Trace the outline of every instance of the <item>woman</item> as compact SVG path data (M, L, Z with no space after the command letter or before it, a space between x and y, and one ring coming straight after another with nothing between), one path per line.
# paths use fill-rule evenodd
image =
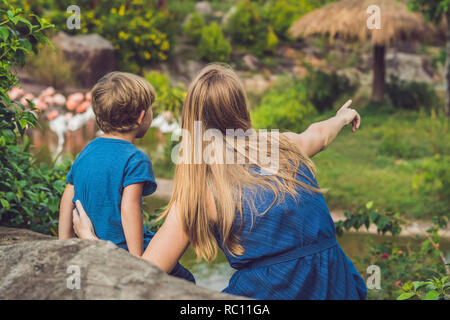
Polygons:
M189 87L182 111L182 124L183 132L174 180L174 190L168 208L161 217L166 219L141 258L154 263L167 273L171 271L190 243L198 256L210 261L215 258L218 246L223 250L231 266L237 270L223 292L259 299L366 299L366 290L364 282L336 241L335 227L323 197L314 177L314 166L310 158L328 146L344 126L351 124L354 132L360 127L360 118L357 112L349 107L351 101L347 102L332 119L312 124L304 133L264 134L258 135L252 130L246 94L238 77L231 69L221 65L214 64L206 67L200 72ZM74 211L74 227L79 237L85 239L95 238L91 224L80 203L76 203L79 212ZM209 132L200 139L198 132Z

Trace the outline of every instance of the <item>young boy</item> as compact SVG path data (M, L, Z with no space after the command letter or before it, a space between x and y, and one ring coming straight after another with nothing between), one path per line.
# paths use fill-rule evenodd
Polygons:
M59 221L59 239L66 239L75 237L72 222L72 213L75 201L79 200L90 215L97 236L101 239L110 241L140 258L154 234L144 228L141 209L142 197L152 194L157 187L149 157L133 145L133 140L144 136L150 126L152 119L152 105L155 99L155 92L151 84L141 77L132 74L120 72L112 72L100 79L92 90L92 105L98 126L105 134L89 143L80 153L74 162L67 176L67 185L61 199ZM195 282L191 273L178 264L170 274Z

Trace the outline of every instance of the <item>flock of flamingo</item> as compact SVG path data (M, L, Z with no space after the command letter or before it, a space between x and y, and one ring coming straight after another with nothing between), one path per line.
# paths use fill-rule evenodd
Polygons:
M48 133L44 133L40 130L32 130L33 144L37 147L47 146L56 159L64 149L73 154L78 153L88 141L101 134L101 131L95 132L95 115L91 106L91 93L76 92L67 96L57 92L52 86L45 89L39 94L35 95L19 87L14 87L8 92L10 100L19 102L24 106L29 108L32 104L37 112L35 112L40 122L48 122L48 128L57 135L57 143ZM178 121L170 111L163 111L153 119L152 126L159 129L156 133L161 142L165 144L164 134L172 133L180 128ZM83 128L87 130L78 130Z
M42 91L39 95L35 95L18 87L14 87L8 92L10 100L18 101L26 107L30 107L30 104L34 105L35 109L40 110L37 114L40 119L47 119L49 124L49 129L57 135L58 139L56 150L54 150L54 155L59 155L63 149L65 141L65 137L68 131L75 131L83 127L86 123L95 118L94 114L91 107L91 92L85 93L78 92L68 95L67 97L60 93L57 93L53 87L49 87Z

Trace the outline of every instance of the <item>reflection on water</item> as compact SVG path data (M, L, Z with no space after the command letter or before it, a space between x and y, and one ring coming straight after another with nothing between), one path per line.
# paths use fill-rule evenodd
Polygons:
M32 128L27 132L32 141L31 150L36 156L37 160L51 164L56 157L61 156L72 161L82 149L91 141L97 137L98 129L94 119L85 119L81 126L67 130L51 126L48 121L41 120L38 127ZM147 153L153 162L160 157L163 151L165 143L164 137L160 134L156 128L150 128L144 138L140 139L136 139L136 145L145 152Z
M36 154L37 160L51 163L54 158L60 155L60 154L66 158L73 160L78 153L92 140L96 137L96 127L95 120L92 119L88 121L81 127L73 131L66 130L63 134L63 142L61 146L61 132L57 133L51 130L48 121L41 121L38 127L30 129L28 133L32 142L32 152Z
M214 290L220 291L227 287L230 278L235 270L230 267L222 251L213 263L208 263L204 261L196 261L195 252L189 247L181 259L180 262L193 273L197 281L197 285ZM364 240L368 237L371 237L375 243L380 243L387 240L395 240L404 251L409 244L413 250L419 248L421 241L404 237L398 237L371 235L360 233L346 233L337 239L339 243L348 257L351 259L357 256L364 256L367 252L367 248ZM440 244L447 261L450 261L450 240L443 241L442 239Z

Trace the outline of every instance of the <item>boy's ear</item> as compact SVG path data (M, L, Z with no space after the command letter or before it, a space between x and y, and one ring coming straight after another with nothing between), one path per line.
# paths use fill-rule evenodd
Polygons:
M144 110L142 110L137 121L138 124L140 125L142 122L145 116L146 111Z

